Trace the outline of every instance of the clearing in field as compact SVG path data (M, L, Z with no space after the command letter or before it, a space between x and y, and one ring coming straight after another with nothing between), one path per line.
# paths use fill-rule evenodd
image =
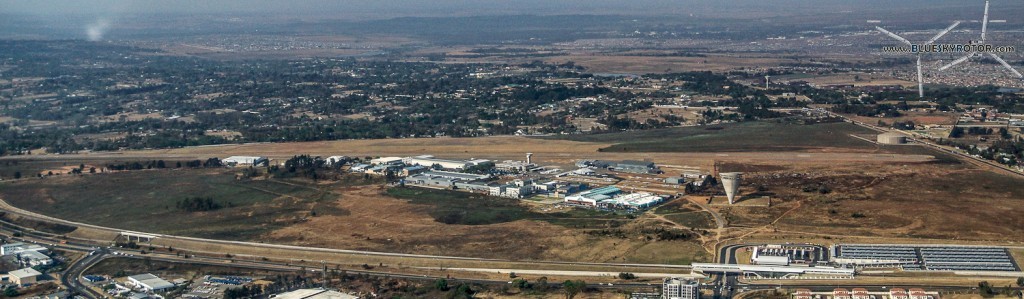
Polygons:
M269 229L303 221L314 211L321 214L337 214L345 211L323 206L321 202L337 196L319 188L300 184L269 181L238 181L232 173L217 170L152 170L77 176L68 175L3 183L0 187L0 196L13 205L51 216L105 226L150 232L228 239L247 239ZM210 198L220 209L188 212L178 206L184 199Z

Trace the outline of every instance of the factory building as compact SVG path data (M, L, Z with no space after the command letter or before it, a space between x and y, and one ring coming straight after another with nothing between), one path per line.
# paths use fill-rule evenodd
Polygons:
M608 169L621 172L625 172L642 174L661 173L661 170L657 168L655 164L652 162L629 160L618 162L598 160L581 160L576 162L576 166L580 168L592 167L599 168Z
M45 252L49 250L45 247L34 244L27 244L19 242L9 243L0 245L0 255L12 255L28 251Z
M459 170L463 170L469 167L491 161L487 160L472 160L468 161L462 160L457 160L439 159L429 155L420 155L422 156L411 157L402 159L403 162L408 165L418 165L431 168L437 166L443 169Z
M697 281L683 278L667 278L663 281L662 290L662 299L698 299L700 295L699 285Z
M621 162L616 163L611 168L616 171L625 172L645 174L652 173L657 173L658 171L654 163L650 162L630 160L626 160Z
M38 277L42 275L40 272L32 268L18 269L20 270L10 271L7 275L7 280L16 285L21 286L36 283Z
M128 277L128 283L133 286L147 292L157 292L173 288L175 285L152 274L141 274Z
M575 195L567 196L564 201L571 204L587 205L592 206L597 206L597 202L602 200L611 199L613 195L623 192L619 188L612 186L608 186L581 192Z
M407 184L419 185L429 187L453 189L457 187L456 183L463 183L483 180L489 178L489 176L464 173L441 171L427 171L407 177L404 181ZM482 187L464 185L468 189L482 191ZM488 186L488 191L490 190Z
M15 254L18 261L22 263L22 265L29 267L33 267L43 265L49 265L53 264L53 260L48 256L40 252L39 251L25 251Z
M894 132L886 132L888 133L879 134L877 137L877 143L881 144L892 145L899 145L906 144L908 139L907 136L900 133Z
M253 156L232 156L222 160L223 164L231 166L243 166L250 165L254 166L261 165L266 165L269 163L269 159L265 157Z
M13 256L22 266L31 267L42 265L49 265L53 263L53 260L44 253L49 251L46 247L34 244L27 244L18 242L20 243L11 243L0 245L0 254Z
M658 204L664 201L665 197L663 196L645 192L639 192L637 193L633 193L616 196L610 199L598 201L598 205L611 208L628 209L634 210L645 209Z
M437 176L426 174L419 174L407 177L404 181L407 184L411 184L429 187L444 188L455 188L455 183L459 181L458 179L454 179L445 177Z

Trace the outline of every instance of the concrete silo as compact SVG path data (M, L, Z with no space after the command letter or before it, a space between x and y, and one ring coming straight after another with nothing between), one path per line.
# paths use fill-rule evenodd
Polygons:
M733 204L737 195L741 179L741 173L737 172L730 172L728 173L721 173L720 176L721 182L725 190L727 198L728 198L729 204Z

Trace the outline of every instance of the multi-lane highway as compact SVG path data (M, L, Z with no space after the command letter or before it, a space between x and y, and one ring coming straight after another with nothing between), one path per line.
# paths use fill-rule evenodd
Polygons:
M69 241L66 237L37 230L0 220L0 234L16 241L39 244L66 251L82 253L86 255L73 262L60 276L60 281L73 293L89 298L108 298L104 295L82 282L82 275L93 265L110 258L121 258L180 263L285 272L307 271L313 273L317 271L317 267L312 267L272 261L235 259L222 256L179 256L171 254L153 253L142 254L139 250L106 247L102 244L79 240ZM349 274L396 278L429 282L444 278L449 279L454 282L464 282L491 285L505 285L509 281L503 280L464 278L457 278L352 269L346 269ZM589 287L605 289L620 289L652 286L648 283L617 283L615 284L596 284ZM557 282L549 282L551 288L558 288L562 284ZM21 237L14 237L15 232L20 233Z

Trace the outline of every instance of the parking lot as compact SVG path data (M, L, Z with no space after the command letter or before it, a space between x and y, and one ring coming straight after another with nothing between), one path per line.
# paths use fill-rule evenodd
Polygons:
M843 244L836 246L834 258L837 262L849 264L857 264L861 266L888 267L899 267L906 270L955 271L1020 271L1019 267L1005 248L995 247L963 246L927 246L893 245Z

